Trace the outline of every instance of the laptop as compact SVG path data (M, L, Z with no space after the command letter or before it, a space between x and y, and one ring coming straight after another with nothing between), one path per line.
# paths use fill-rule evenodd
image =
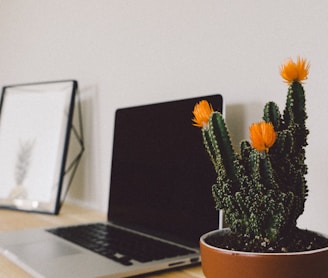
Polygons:
M107 222L46 229L32 229L0 233L0 250L35 277L127 277L200 263L199 238L202 234L218 227L218 214L215 210L210 187L216 181L215 172L204 148L200 130L192 125L192 110L198 101L206 99L212 104L214 109L222 112L222 95L210 95L199 97L118 109L115 118L108 213ZM121 236L124 240L123 244L118 242Z

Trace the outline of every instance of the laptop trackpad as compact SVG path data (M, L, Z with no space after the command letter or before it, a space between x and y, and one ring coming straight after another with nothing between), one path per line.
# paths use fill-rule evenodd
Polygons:
M44 240L44 241L20 244L8 246L8 250L15 254L19 258L28 263L32 263L40 262L40 258L42 258L42 261L47 261L59 257L71 255L76 254L80 252L77 248L72 247L59 241L51 241L53 240L48 241Z

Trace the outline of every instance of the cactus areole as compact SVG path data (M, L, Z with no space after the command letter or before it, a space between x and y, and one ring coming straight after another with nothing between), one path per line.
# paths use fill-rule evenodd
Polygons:
M305 104L305 94L302 82L307 79L310 64L299 56L296 62L290 59L280 68L280 74L287 84L288 88L284 111L279 111L278 104L269 101L265 106L262 121L251 125L250 130L250 142L245 140L240 143L240 152L235 152L232 146L230 135L222 114L213 110L211 105L203 101L195 105L193 124L201 129L204 144L217 174L216 182L212 187L212 192L217 210L223 210L225 215L225 221L234 236L244 240L246 244L241 251L255 251L258 245L263 253L263 247L273 250L276 243L286 238L292 238L294 233L300 231L296 226L298 217L303 213L305 203L308 193L308 188L305 176L308 169L305 163L305 148L307 144L308 129L306 127L307 114ZM288 247L278 247L285 248L288 252Z

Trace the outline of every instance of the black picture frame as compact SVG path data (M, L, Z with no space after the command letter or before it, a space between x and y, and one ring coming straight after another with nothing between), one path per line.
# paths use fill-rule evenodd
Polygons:
M78 165L84 149L80 105L78 106L79 118L79 126L78 131L73 125L74 110L78 95L78 82L74 80L64 80L13 85L3 87L0 104L0 208L4 208L34 212L58 214ZM68 152L71 133L77 138L80 145L80 151L71 163L67 163Z

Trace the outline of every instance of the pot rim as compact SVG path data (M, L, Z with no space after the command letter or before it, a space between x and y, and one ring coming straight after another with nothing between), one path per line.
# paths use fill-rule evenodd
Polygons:
M218 250L223 253L228 253L232 255L236 255L240 254L246 256L263 256L267 257L274 256L290 256L305 255L309 255L314 253L323 252L328 252L328 247L326 247L318 249L306 251L297 252L275 253L252 252L240 251L235 251L227 249L217 247L210 245L209 244L205 242L205 239L213 234L222 233L226 234L226 233L230 232L230 228L222 228L224 229L219 229L213 230L204 234L200 237L200 244L206 246L206 247L214 250ZM315 233L318 235L328 238L328 236L318 232L312 231L310 231Z

